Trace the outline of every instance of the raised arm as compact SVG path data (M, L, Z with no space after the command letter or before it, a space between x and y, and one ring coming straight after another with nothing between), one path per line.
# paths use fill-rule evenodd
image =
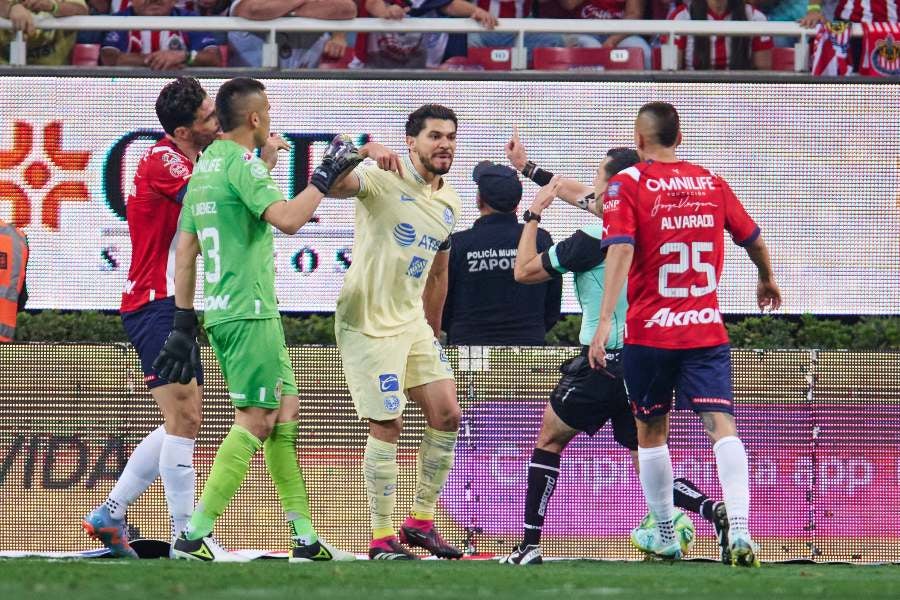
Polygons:
M541 256L537 248L538 220L534 219L524 224L518 245L517 253L514 268L514 278L518 283L527 284L536 284L550 280L552 276L544 268ZM544 209L548 207L555 199L560 179L555 175L550 184L541 188L537 194L529 210L534 215L540 216Z
M529 161L526 150L519 137L517 127L514 127L512 137L505 147L506 156L512 166L518 171L539 185L544 186L548 185L554 175L548 171L539 168L534 163ZM556 196L573 205L586 210L591 210L589 197L593 196L593 188L570 178L559 177L557 181Z

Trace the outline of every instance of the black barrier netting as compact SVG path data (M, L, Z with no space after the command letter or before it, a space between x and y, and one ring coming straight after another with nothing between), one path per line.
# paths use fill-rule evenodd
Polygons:
M900 528L893 517L900 509L900 362L896 353L788 351L766 352L734 351L734 380L739 428L751 459L752 531L763 546L763 559L813 558L817 560L900 561ZM162 421L144 385L136 355L127 345L0 345L0 492L5 510L0 511L0 550L73 551L96 546L79 529L80 516L102 501L135 444ZM439 504L438 523L450 541L489 554L507 551L521 534L526 468L548 396L558 377L557 366L575 350L551 348L448 349L456 374L463 417L455 465ZM338 354L333 347L298 347L290 350L301 396L301 440L297 451L307 479L316 526L328 540L350 550L364 552L368 539L367 506L360 466L367 428L356 419L344 382ZM626 537L647 511L629 455L604 428L594 437L578 436L564 453L558 489L549 506L543 545L547 556L637 558ZM240 492L217 526L217 537L232 548L286 549L289 538L277 497L259 455ZM675 475L687 477L712 497L720 497L713 450L695 416L678 412L673 418L671 445ZM195 458L200 486L209 470L217 444L232 424L232 410L212 352L203 349L207 375L203 424ZM397 521L411 504L415 473L415 451L424 426L418 409L409 408L401 446ZM129 520L146 537L165 539L169 530L162 487L158 482L129 510ZM694 514L697 537L691 556L716 556L712 527Z

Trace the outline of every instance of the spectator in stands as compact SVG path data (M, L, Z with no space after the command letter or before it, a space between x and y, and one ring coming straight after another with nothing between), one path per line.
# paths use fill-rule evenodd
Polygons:
M743 37L708 36L676 36L676 44L679 50L679 64L685 68L699 70L747 70L751 69L764 70L771 69L773 40L769 36ZM751 21L763 22L767 20L764 14L742 0L695 0L689 4L678 7L669 18L674 20Z
M231 0L196 0L195 5L195 12L201 16L228 16L231 3Z
M131 30L129 31L110 31L105 34L101 48L100 59L101 64L107 66L146 66L154 70L174 70L189 66L214 67L221 66L221 56L219 50L220 39L217 35L207 32L153 31ZM131 0L131 6L116 13L117 16L196 16L195 13L175 7L175 0Z
M471 0L480 8L488 12L496 18L525 18L532 17L534 2L530 0ZM468 43L469 47L514 47L516 40L516 34L499 32L482 32L468 35ZM539 47L560 47L564 45L563 38L561 34L541 33L527 33L524 37L524 43L530 54L533 49ZM536 0L537 3L545 3L550 0Z
M900 16L900 0L838 0L832 12L830 1L809 0L806 14L800 21L801 25L811 28L830 19L859 23L897 23Z
M760 0L755 3L755 7L761 11L766 17L768 21L777 22L796 22L804 18L807 13L808 0ZM775 36L773 39L775 47L786 48L793 47L798 41L798 37L786 36Z
M0 18L9 19L12 23L12 30L0 30L0 48L4 49L0 55L0 64L5 64L9 62L10 45L19 30L26 36L26 63L32 65L63 65L69 63L69 56L75 41L76 33L59 30L38 30L35 25L35 17L61 17L88 14L88 9L85 0L0 0Z
M301 17L334 20L354 19L357 15L357 8L354 0L234 0L230 7L230 15L255 20L267 20L284 17ZM280 68L316 68L323 57L336 60L342 57L348 45L346 36L344 32L328 33L300 33L278 32L276 36ZM228 35L229 44L231 51L230 66L247 67L262 67L262 57L265 34L235 32Z
M472 228L452 234L451 241L448 287L442 322L448 334L448 345L543 345L546 332L559 320L562 288L561 277L535 285L518 284L514 278L515 259L523 225L516 219L516 210L522 195L522 186L516 171L506 166L485 161L474 167L473 178L479 187L476 200L481 217L475 221ZM550 234L540 228L537 233L537 251L546 251L553 243Z
M365 66L377 68L428 68L437 67L442 62L448 41L448 33L370 33L357 36L357 61L353 66ZM486 29L491 30L497 25L497 19L491 13L465 0L366 0L363 6L367 16L395 20L400 20L409 17L438 17L443 15L453 17L471 17Z
M567 11L575 11L579 18L586 19L642 19L646 8L646 0L558 0L560 7ZM619 34L613 35L575 34L566 37L568 45L583 47L624 48L639 48L643 52L645 69L651 69L651 48L647 40L640 36Z

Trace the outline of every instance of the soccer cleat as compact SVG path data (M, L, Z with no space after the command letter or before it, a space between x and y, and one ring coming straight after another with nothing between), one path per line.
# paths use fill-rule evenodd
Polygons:
M651 528L639 526L632 530L630 537L632 545L649 556L666 560L680 560L683 555L681 546L677 539L673 540L668 543L664 543L659 534L658 528L654 526Z
M519 544L514 547L509 555L500 560L500 564L519 565L538 565L542 564L542 555L539 545L527 545Z
M246 562L250 560L232 553L223 548L211 535L195 540L188 540L183 533L175 541L170 553L171 558L208 562Z
M419 560L419 557L410 552L401 545L396 537L392 536L391 537L374 540L371 543L368 555L370 560Z
M420 547L428 551L433 555L439 558L454 559L460 559L463 555L462 551L447 543L440 535L433 524L427 530L405 524L401 526L399 534L400 541L407 545Z
M713 523L718 542L720 546L720 557L723 564L731 564L731 554L729 546L729 523L727 515L725 503L720 501L715 503L713 510Z
M323 539L319 538L315 543L307 545L302 545L293 540L289 558L289 563L308 562L335 561L351 561L356 559L355 555L349 553L339 549L329 544Z
M107 548L114 557L130 558L135 559L139 558L136 552L130 545L127 524L125 518L115 520L111 515L108 508L105 504L94 509L83 518L81 526L90 537L99 541Z
M730 538L729 550L731 557L731 566L756 567L760 567L760 562L758 558L759 546L745 533L737 534L731 533Z

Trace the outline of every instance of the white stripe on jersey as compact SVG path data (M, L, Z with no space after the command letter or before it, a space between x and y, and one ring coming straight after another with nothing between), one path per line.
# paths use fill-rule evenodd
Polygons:
M165 295L162 297L174 296L175 292L175 281L174 283L176 250L179 234L177 230L170 243L167 255L166 270L166 286Z
M620 171L620 174L625 174L631 177L634 181L638 182L640 179L640 171L636 167L632 166Z

